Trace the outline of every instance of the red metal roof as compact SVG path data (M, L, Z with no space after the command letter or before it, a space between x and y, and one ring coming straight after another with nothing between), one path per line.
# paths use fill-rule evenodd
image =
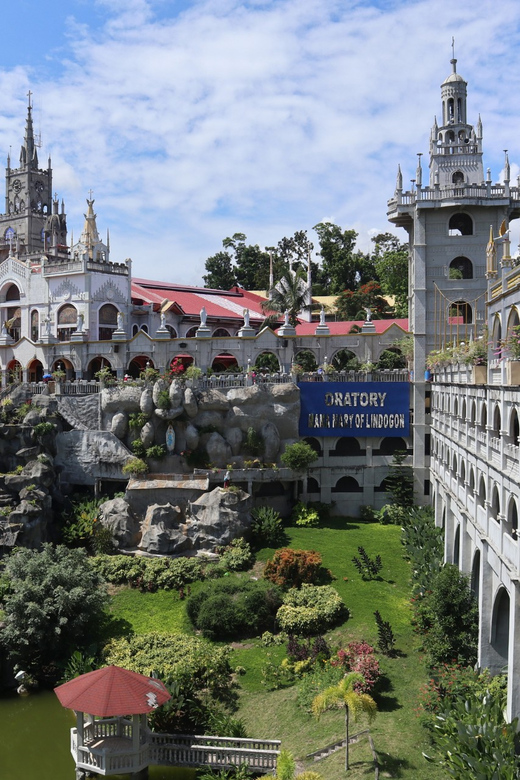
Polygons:
M255 321L263 321L265 316L261 308L263 298L240 288L234 288L230 291L213 290L205 288L173 285L163 282L134 278L132 282L132 298L141 300L145 303L162 304L165 299L173 302L180 307L186 316L199 316L201 308L205 307L208 317L219 319L233 319L243 321L243 309L249 309L251 319Z
M164 684L160 681L117 666L109 666L82 675L54 689L59 700L64 707L102 717L111 717L145 713L151 712L172 697Z
M396 325L406 333L408 330L408 319L375 319L371 321L374 326L376 334L381 334L388 330L392 325ZM326 324L330 331L330 335L348 335L353 325L362 328L364 321L340 321L338 322L327 322ZM319 323L314 321L312 322L300 322L296 327L296 332L297 336L307 336L314 335L317 327Z

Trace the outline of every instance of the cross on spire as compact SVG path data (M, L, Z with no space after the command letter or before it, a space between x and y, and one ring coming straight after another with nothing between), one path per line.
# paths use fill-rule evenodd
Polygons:
M29 90L27 94L28 98L28 108L30 109L32 108L31 103L31 97L33 93Z

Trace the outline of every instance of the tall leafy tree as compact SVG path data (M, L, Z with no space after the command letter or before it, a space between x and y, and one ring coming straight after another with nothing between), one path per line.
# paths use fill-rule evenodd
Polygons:
M340 226L327 222L317 224L314 228L319 237L322 265L320 282L325 285L329 294L338 294L347 289L354 290L360 285L378 277L370 256L355 250L355 246L358 234L353 230L343 230Z
M362 714L366 715L370 723L374 718L377 712L377 707L375 701L369 694L360 692L356 689L365 682L364 677L359 672L350 672L343 677L339 683L326 689L316 696L312 704L312 712L317 718L326 710L337 707L344 707L345 713L346 745L345 770L349 770L349 723L351 716L354 721Z
M228 290L236 284L236 278L231 256L228 252L220 251L206 260L205 267L208 273L203 276L204 284L206 288Z
M242 233L236 233L231 237L223 239L223 246L227 251L232 253L235 269L236 281L241 287L251 290L267 290L269 282L269 253L263 250L257 245L246 244L247 239L246 235Z
M64 546L45 544L41 551L19 549L7 559L5 570L9 583L9 592L3 606L5 614L4 625L0 632L0 640L13 660L38 677L43 665L67 659L73 651L91 645L98 636L108 598L102 587L102 580L90 564L84 549L69 549Z
M362 285L356 290L346 290L341 293L336 300L335 306L339 318L343 320L356 320L365 319L366 315L366 309L370 308L373 319L381 319L388 315L389 309L388 303L381 295L381 288L378 282L372 281Z
M408 275L409 259L408 244L400 242L398 238L390 233L382 233L372 238L374 245L373 259L383 293L395 297L394 311L397 317L406 317L408 313Z

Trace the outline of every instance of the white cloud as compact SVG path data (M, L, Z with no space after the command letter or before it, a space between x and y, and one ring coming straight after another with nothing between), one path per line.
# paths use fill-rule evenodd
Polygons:
M484 121L486 165L491 164L495 181L503 161L502 148L509 148L511 163L520 157L514 146L520 110L516 62L520 6L512 0L491 7L487 0L475 0L470 11L445 0L394 3L383 6L328 0L318 4L309 0L244 3L217 1L192 3L178 10L174 3L139 0L97 0L107 18L103 26L70 25L68 41L57 77L40 82L21 68L0 70L0 86L4 97L0 127L0 148L17 150L23 134L24 98L30 83L41 111L42 138L52 148L55 187L65 196L70 228L81 229L85 195L93 187L100 231L110 227L113 260L133 257L135 274L199 284L205 258L219 249L223 237L237 231L245 232L253 243L272 244L298 229L309 229L328 213L343 227L356 227L361 248L369 249L371 231L387 230L386 202L393 192L398 161L402 164L405 182L415 174L416 152L427 153L429 129L440 106L440 84L450 71L451 35L456 30L459 70L469 82L469 119L476 122L479 110Z

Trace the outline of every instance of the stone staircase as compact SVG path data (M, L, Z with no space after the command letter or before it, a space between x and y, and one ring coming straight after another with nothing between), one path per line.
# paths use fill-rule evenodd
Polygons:
M345 748L347 742L345 738L334 743L332 743L318 750L306 755L306 759L313 759L315 762L323 759L343 748ZM349 737L349 744L355 744L361 735L369 733L368 728Z

